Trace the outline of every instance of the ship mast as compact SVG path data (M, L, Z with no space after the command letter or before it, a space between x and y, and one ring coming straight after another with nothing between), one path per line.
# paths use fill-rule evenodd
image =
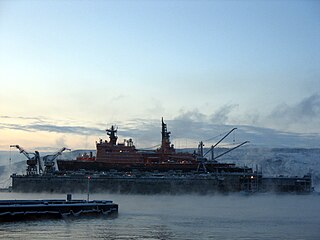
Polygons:
M110 129L106 129L107 133L107 136L108 134L110 140L109 142L114 145L116 145L117 139L118 137L116 136L117 130L118 129L114 129L116 128L112 125Z
M162 133L161 149L162 154L165 154L174 152L174 149L172 144L171 146L170 137L171 132L168 132L167 129L167 124L165 124L162 116L162 128L161 135Z

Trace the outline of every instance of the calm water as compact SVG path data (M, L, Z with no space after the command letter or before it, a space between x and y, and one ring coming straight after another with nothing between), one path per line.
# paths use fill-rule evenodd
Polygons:
M75 220L47 220L11 223L0 223L0 239L136 239L241 239L320 239L320 195L301 196L297 195L258 195L254 196L232 195L216 195L206 196L184 195L175 196L167 195L134 195L101 194L97 195L91 195L91 199L110 199L119 204L119 214L117 218L111 219L105 219L101 218L93 219L80 218ZM0 193L0 199L24 199L65 198L65 195L52 195ZM86 195L77 194L72 197L86 199Z

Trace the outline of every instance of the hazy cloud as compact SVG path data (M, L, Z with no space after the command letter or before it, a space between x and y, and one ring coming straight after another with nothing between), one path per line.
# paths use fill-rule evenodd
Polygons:
M184 121L187 122L191 121L196 122L200 122L204 121L207 117L206 115L198 111L200 110L196 109L193 109L195 110L187 111L181 110L179 115L174 118L174 120L176 120L184 122Z
M171 131L172 141L176 139L189 139L189 144L192 141L195 147L198 142L210 139L213 143L219 140L225 134L234 127L238 128L225 142L231 142L235 139L236 142L249 141L254 145L260 145L284 147L317 147L320 140L320 133L308 133L302 134L273 128L268 128L249 125L239 124L232 125L226 123L229 119L229 115L239 106L234 104L224 106L212 114L206 115L202 113L197 109L190 111L181 111L179 115L172 119L164 119L168 126L168 131ZM160 143L161 119L157 120L141 119L135 119L125 127L125 132L120 127L119 134L122 135L131 136L135 141L136 137L139 145L151 146ZM310 108L317 103L318 96L316 94L315 97L308 98L302 101L296 108L306 108L307 105ZM309 110L309 115L316 116L318 109Z
M232 144L234 140L237 143L249 140L251 145L267 146L274 147L303 147L314 148L319 147L318 143L320 140L320 134L303 134L281 131L274 129L259 127L244 125L235 125L213 124L206 120L202 121L197 120L193 120L187 116L184 117L180 115L178 117L172 120L165 120L168 129L171 133L171 139L173 143L178 139L188 139L188 143L189 147L197 147L198 141L204 141L207 146L217 142L221 138L230 130L234 127L239 128L227 138L223 143ZM126 127L125 129L119 128L118 134L122 136L128 136L132 137L137 146L152 146L160 144L161 136L161 120L140 120L140 122L134 126Z
M304 99L295 105L290 106L286 104L279 105L279 106L275 108L271 114L271 116L279 118L283 118L284 117L289 120L294 121L298 121L302 119L308 119L308 120L316 118L319 119L320 115L320 94L314 94Z
M225 124L227 123L229 119L229 115L234 109L238 107L238 105L236 104L228 104L230 105L225 105L221 107L215 112L210 116L210 120L212 123L219 124Z
M62 126L46 124L34 124L32 125L27 125L26 127L29 129L40 131L54 132L59 133L67 133L83 135L94 134L101 134L102 131L98 129L94 128L79 126Z
M31 132L35 130L29 129L24 125L18 124L16 124L0 123L0 129L4 129L19 130Z
M119 94L115 96L110 99L111 102L116 102L124 100L129 96L127 96L123 94Z
M66 147L67 145L66 144L65 137L63 136L60 137L55 140L55 145L60 146Z
M20 116L14 117L5 115L1 115L3 116L0 116L0 119L11 119L9 120L13 119L17 119L30 120L39 121L43 121L43 119L39 117L26 117Z
M231 114L234 118L234 112L238 105L234 104L225 105L211 114L205 114L196 109L188 111L181 110L179 114L172 119L164 119L168 126L168 131L172 131L171 138L172 142L178 139L187 139L195 148L198 142L210 139L214 143L224 134L234 127L239 129L229 137L234 138L239 142L248 140L255 145L302 147L319 147L320 137L319 129L320 123L320 94L315 94L306 98L294 105L285 105L277 106L262 122L262 117L256 118L257 125L245 125L245 121L240 121L236 124L232 125L227 123L232 123ZM47 119L23 117L18 117L29 121L20 121L25 124L20 124L19 119L15 122L10 120L15 117L5 116L0 116L3 120L0 124L0 129L11 129L25 131L42 131L66 134L75 134L84 136L97 135L103 138L107 138L105 130L111 124L103 124L97 123L92 127L83 126L80 124L71 126L60 121L51 121ZM138 147L150 147L161 143L161 116L157 119L151 119L137 118L122 122L117 123L118 129L119 140L126 138L132 138ZM57 139L57 145L64 145L64 137ZM294 129L300 129L304 134L299 133ZM226 139L227 143L234 139Z
M158 114L163 114L165 111L165 109L162 104L161 101L155 98L152 98L149 103L150 105L151 106L146 108L146 113L149 114L153 114L151 115Z
M0 123L0 129L7 129L25 131L30 132L43 131L61 133L77 134L82 135L88 135L92 134L92 135L100 134L104 131L103 130L91 127L75 126L62 126L50 124L41 124L43 123L35 124L37 123L31 124L16 124Z
M299 132L314 132L319 131L320 125L320 94L317 93L303 99L295 105L291 105L283 104L276 107L266 119L273 124L270 126L277 128L293 131L295 130Z

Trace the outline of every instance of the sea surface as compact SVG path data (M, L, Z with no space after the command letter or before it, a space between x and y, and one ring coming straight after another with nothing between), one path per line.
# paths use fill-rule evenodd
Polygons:
M35 221L4 223L0 223L0 239L115 239L128 239L132 240L139 239L153 240L166 239L301 239L320 239L320 194L304 195L293 195L287 194L283 195L267 194L248 195L240 194L216 195L132 195L110 194L92 194L89 199L107 199L119 204L119 215L115 218L85 218ZM66 199L64 194L32 194L0 193L0 199ZM86 194L74 194L73 199L86 199Z

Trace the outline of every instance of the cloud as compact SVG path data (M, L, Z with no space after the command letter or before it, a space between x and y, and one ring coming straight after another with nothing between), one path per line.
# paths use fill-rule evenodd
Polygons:
M95 134L101 134L102 132L103 131L96 128L87 127L79 126L62 126L46 124L34 124L32 125L28 125L24 126L28 129L31 129L37 131L43 131L61 133L66 133L82 135Z
M238 107L238 105L236 104L228 104L230 105L225 105L221 107L215 112L212 115L211 113L210 120L211 122L217 124L225 124L227 123L229 119L229 115L234 109Z
M33 123L28 124L28 123L24 124L18 123L0 123L0 129L7 129L24 131L31 132L44 131L48 132L63 133L69 134L88 135L92 135L101 134L103 131L100 129L92 127L76 126L69 126L61 125L46 123L46 120L43 120L39 118L18 117L18 119L25 119L32 120L36 119L38 121ZM12 117L6 116L5 117L1 116L1 118L13 119L17 119L16 117Z
M271 128L242 124L227 124L226 122L231 121L229 115L239 106L235 104L232 105L227 105L213 113L207 115L202 113L197 109L190 111L185 111L181 110L179 115L172 119L163 119L167 123L168 131L171 131L171 138L172 142L178 139L188 139L188 143L192 143L195 147L200 140L204 141L210 139L211 144L216 142L230 130L234 127L239 128L225 140L226 143L232 143L234 137L236 142L250 141L254 145L258 145L278 147L317 147L320 140L320 133L301 133L292 131L278 130L282 128ZM143 119L135 119L127 125L124 123L125 131L119 128L119 135L131 136L134 140L137 139L139 145L151 146L160 143L161 135L161 118L157 120ZM311 107L317 98L308 98L304 101L301 101L301 105ZM313 110L312 116L314 116L317 110Z
M1 117L0 115L0 119L8 119L13 120L11 119L16 119L31 120L42 121L44 120L39 117L25 117L19 116L15 117L11 116L3 115Z
M154 115L163 114L165 111L165 109L162 104L161 101L155 98L151 98L151 100L149 100L150 107L147 107L146 110L146 114L150 115Z
M123 94L119 94L115 96L110 99L111 102L116 102L125 100L128 96Z
M204 121L207 117L206 115L200 112L199 111L198 109L194 109L194 110L187 111L181 110L179 115L174 118L175 120L188 122L189 121L199 122Z
M270 122L270 126L275 128L279 128L284 130L302 132L314 132L319 131L320 123L320 94L317 93L303 99L295 105L289 105L285 104L279 105L267 116L267 121Z
M205 114L196 109L186 111L182 110L173 119L166 119L165 115L163 120L167 123L168 131L172 131L171 138L172 142L187 139L188 145L196 147L198 142L210 139L214 143L220 139L227 132L235 126L239 129L230 136L230 138L225 140L231 142L235 136L239 142L248 140L255 145L302 147L319 147L320 135L319 131L320 121L320 94L314 94L293 105L284 105L278 106L265 118L260 117L255 118L256 124L248 123L247 125L245 121L233 121L235 111L238 106L237 104L230 104L222 107L210 114ZM0 116L4 120L0 122L0 129L10 129L33 132L48 132L64 134L67 138L69 134L88 136L97 135L107 139L104 129L111 126L97 123L92 123L87 126L80 124L72 124L72 122L54 121L47 119L27 117L18 117L15 123L14 117L6 116ZM161 115L158 119L142 118L137 118L122 122L117 122L119 139L120 142L124 138L132 138L138 147L150 147L161 143ZM64 138L58 140L61 144L64 143Z
M65 146L63 147L68 146L66 144L65 137L63 136L60 137L55 140L55 145L60 146Z
M276 107L271 114L271 116L279 118L283 118L284 117L288 120L294 121L294 122L298 120L299 121L306 119L311 120L309 119L319 118L320 116L320 94L314 94L304 99L295 105L290 106L286 104L283 104Z
M180 138L196 139L198 141L210 138L217 133L217 124L211 124L210 117L202 113L201 114L197 108L192 111L182 112L176 117L172 120L169 120L168 123L174 129L173 136ZM219 129L223 131L227 128L223 126Z

